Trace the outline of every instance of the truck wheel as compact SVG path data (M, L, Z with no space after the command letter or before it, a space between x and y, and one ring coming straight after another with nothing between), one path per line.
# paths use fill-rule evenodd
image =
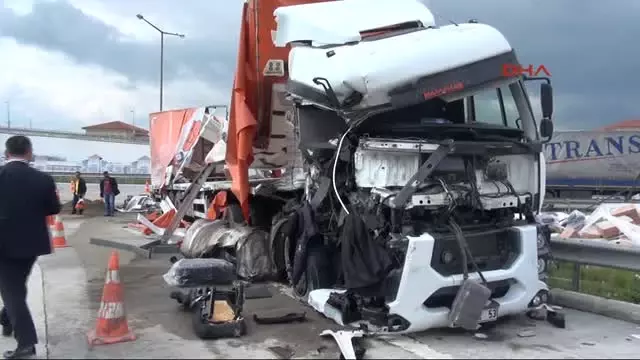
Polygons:
M299 299L306 302L310 292L316 289L327 288L332 286L332 269L327 252L321 247L313 247L308 250L306 270L299 282L293 286L294 292Z
M287 243L286 239L288 235L285 231L287 227L288 218L278 218L276 214L275 220L270 232L270 247L272 259L279 279L286 279L287 273L286 275L287 262L285 259L285 247Z

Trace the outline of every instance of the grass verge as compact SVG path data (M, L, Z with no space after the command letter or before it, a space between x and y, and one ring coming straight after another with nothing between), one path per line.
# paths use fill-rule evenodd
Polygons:
M582 266L580 272L580 289L574 289L572 285L572 281L574 274L574 265L571 263L557 262L556 265L552 265L549 270L549 275L548 283L550 287L558 288L575 291L611 299L640 304L640 275L632 271L614 269L587 265Z

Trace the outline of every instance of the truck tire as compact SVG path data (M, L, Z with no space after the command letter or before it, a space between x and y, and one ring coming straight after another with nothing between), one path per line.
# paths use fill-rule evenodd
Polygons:
M332 276L332 267L329 256L324 248L319 246L316 246L308 249L307 264L305 272L299 282L293 286L294 292L299 299L300 300L306 302L311 291L318 289L331 287L333 285Z
M273 264L275 265L277 275L279 279L286 279L286 269L287 263L285 259L286 253L285 255L286 238L288 235L283 230L287 228L288 218L277 217L278 215L274 218L274 222L271 228L270 235L270 247Z

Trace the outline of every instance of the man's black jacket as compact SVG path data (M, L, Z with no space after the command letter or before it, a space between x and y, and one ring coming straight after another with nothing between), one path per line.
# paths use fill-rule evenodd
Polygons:
M55 182L51 176L35 169L23 162L15 161L0 167L0 258L31 258L51 253L50 237L46 217L60 212L61 206L56 192L57 188Z
M84 178L81 177L74 180L78 182L77 187L77 193L74 195L77 195L81 197L84 197L87 191L86 180L85 182Z
M117 196L120 193L117 182L115 178L109 176L108 178L110 179L111 183L111 189L113 194ZM100 198L104 197L104 185L105 179L103 178L100 182L99 186L100 188Z

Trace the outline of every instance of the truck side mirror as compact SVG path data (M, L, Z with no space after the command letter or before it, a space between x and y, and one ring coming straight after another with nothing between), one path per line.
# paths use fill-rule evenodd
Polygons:
M540 97L542 112L542 117L545 119L551 119L553 111L553 93L551 84L547 83L542 83L540 87Z
M550 120L552 119L543 118L541 122L540 123L540 135L542 138L546 138L545 142L546 141L551 140L551 136L553 136L553 121Z

